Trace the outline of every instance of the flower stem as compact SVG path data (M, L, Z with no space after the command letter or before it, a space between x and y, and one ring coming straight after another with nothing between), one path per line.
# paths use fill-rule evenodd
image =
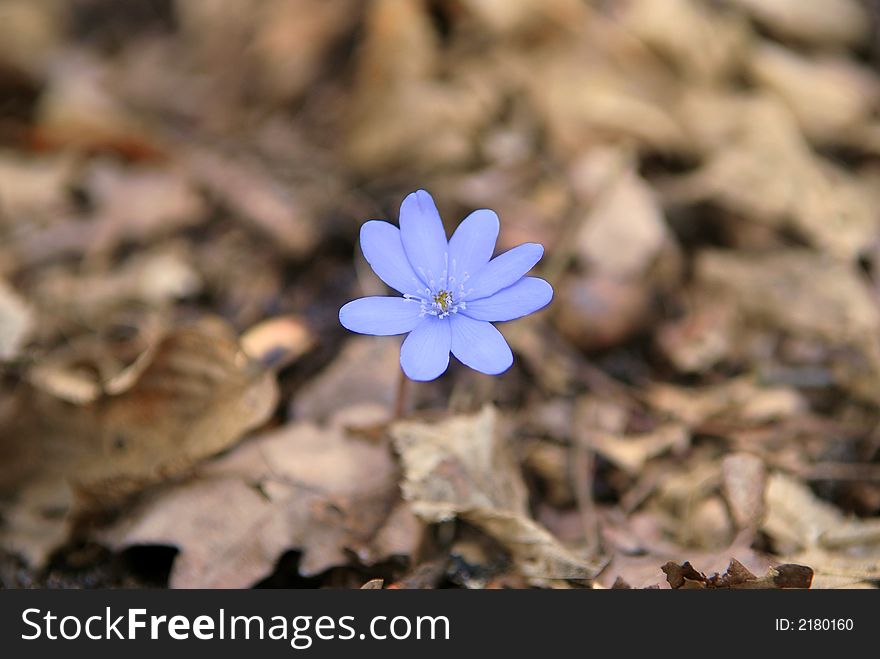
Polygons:
M401 368L399 375L396 397L393 418L398 419L403 416L406 408L407 398L409 387L409 380Z

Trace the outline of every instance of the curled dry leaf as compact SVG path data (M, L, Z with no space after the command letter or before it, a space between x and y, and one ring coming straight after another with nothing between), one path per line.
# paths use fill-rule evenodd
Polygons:
M432 523L459 518L476 526L501 543L510 553L517 570L533 584L547 584L564 579L591 579L597 571L597 565L578 556L564 546L528 515L527 492L521 475L497 427L497 412L488 405L478 414L456 417L434 424L412 421L400 421L392 425L390 430L395 447L400 454L404 471L403 494L419 517Z
M275 408L278 393L274 375L245 357L229 327L223 321L207 318L194 325L169 332L152 350L148 361L137 369L139 375L121 394L106 394L91 403L74 408L45 395L30 395L12 424L12 432L0 438L0 452L6 457L0 465L0 483L14 493L6 510L8 524L2 530L3 541L38 565L45 559L67 526L70 513L81 513L114 506L132 494L190 470L194 465L236 443L244 433L264 422ZM28 527L41 526L40 534L16 526L15 519L28 520ZM52 493L51 505L34 493Z
M154 493L102 534L102 540L115 548L144 544L171 545L179 549L170 578L171 588L246 588L271 573L284 551L297 549L303 552L299 567L302 575L315 575L331 567L350 563L352 553L368 562L384 558L370 544L377 529L387 522L399 499L396 481L396 467L387 443L378 443L354 437L338 419L323 427L307 421L294 423L254 438L235 451L201 468L193 478ZM399 542L393 550L405 554L413 552L420 536L420 528L410 528L405 542ZM384 410L371 407L357 408L357 418L373 420L384 415Z
M99 400L96 405L102 428L96 448L104 457L81 466L72 477L79 492L103 502L127 495L148 485L186 471L194 464L227 448L249 430L267 419L277 403L277 387L274 375L249 360L226 324L208 318L195 326L174 331L159 343L152 360L131 388L119 395Z

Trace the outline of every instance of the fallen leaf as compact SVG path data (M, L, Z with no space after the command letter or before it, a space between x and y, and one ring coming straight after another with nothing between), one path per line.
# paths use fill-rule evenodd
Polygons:
M397 501L396 468L388 446L355 438L336 422L323 427L307 421L288 425L254 438L228 455L202 467L193 478L153 494L100 535L114 549L143 544L171 545L179 549L170 578L171 588L246 588L271 573L284 551L299 549L303 554L298 568L305 577L351 561L350 551L360 555L370 543L375 529L385 521ZM361 417L373 418L384 413L380 408L361 408Z
M292 411L295 418L318 420L325 419L337 412L342 401L346 406L370 403L384 405L390 414L395 400L396 388L399 377L399 347L395 341L384 338L356 337L348 340L335 360L323 371L303 387L293 400Z
M501 543L510 553L519 572L534 584L550 584L554 581L568 579L591 579L597 571L597 564L581 558L560 544L551 534L528 516L526 489L520 473L498 431L495 408L488 406L473 416L458 416L433 425L414 421L400 421L392 425L390 432L401 458L404 472L403 493L417 515L428 522L439 522L459 518L481 529Z
M274 409L278 395L274 375L247 359L227 325L215 319L207 318L194 325L171 331L156 345L127 388L119 394L105 394L87 405L71 406L45 394L23 391L11 432L0 438L0 452L7 457L0 464L2 488L14 494L3 506L8 521L1 533L4 543L27 558L33 565L41 565L55 545L54 539L63 537L75 515L112 508L136 492L190 471L194 465L236 443L244 433L265 421ZM30 544L31 533L13 523L18 519L40 520L44 542ZM49 493L52 503L33 492Z
M786 560L811 564L815 571L817 580L815 587L841 587L860 586L867 580L880 579L880 530L876 520L862 520L848 519L834 506L817 498L808 487L792 477L777 472L771 475L768 482L766 496L767 514L762 528L777 546L777 550Z

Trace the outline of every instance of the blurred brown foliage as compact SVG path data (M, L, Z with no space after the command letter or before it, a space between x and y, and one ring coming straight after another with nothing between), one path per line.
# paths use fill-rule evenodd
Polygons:
M344 586L579 587L875 587L880 579L880 310L877 303L880 272L880 87L877 2L852 0L145 0L5 0L0 6L0 581L1 585ZM407 418L393 422L398 341L346 335L335 316L345 300L384 291L355 250L359 224L375 216L395 221L399 200L419 186L431 190L449 226L473 208L492 207L503 220L499 250L529 240L548 248L538 273L553 283L557 297L547 311L502 328L517 357L512 371L494 379L456 368L438 382L414 387ZM133 548L144 546L173 546L179 554Z

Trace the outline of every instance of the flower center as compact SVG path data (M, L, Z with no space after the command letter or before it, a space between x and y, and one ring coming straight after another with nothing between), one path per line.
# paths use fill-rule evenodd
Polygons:
M465 298L470 291L464 287L469 278L468 272L464 272L458 276L455 260L453 260L450 268L448 262L438 283L432 273L419 270L428 286L415 294L406 293L403 297L409 300L420 303L420 316L431 315L441 319L466 308Z
M453 295L448 291L442 290L433 295L433 304L443 312L447 312L449 308L453 303Z

